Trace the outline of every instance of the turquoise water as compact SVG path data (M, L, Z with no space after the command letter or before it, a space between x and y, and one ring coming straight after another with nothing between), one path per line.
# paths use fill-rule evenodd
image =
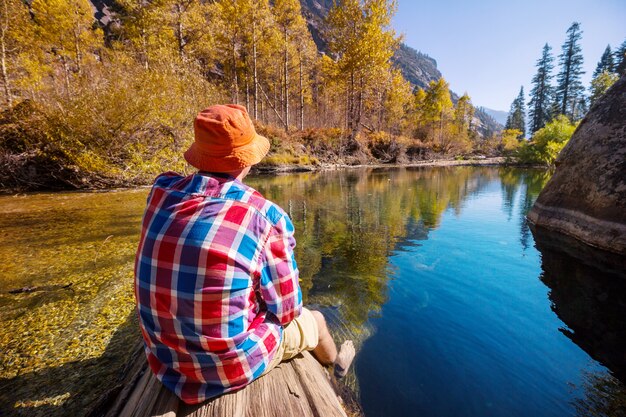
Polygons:
M626 281L623 264L613 265L615 259L529 228L524 217L550 175L544 171L498 167L451 167L447 168L362 169L252 177L246 181L286 209L295 224L297 241L296 254L305 304L325 313L335 340L354 339L357 350L355 365L344 381L368 416L626 416L626 361ZM100 193L50 193L0 197L0 389L0 415L35 416L82 416L115 381L139 339L133 307L132 266L147 189ZM45 287L42 291L15 294L9 291L24 287Z
M370 319L374 332L363 344L356 363L356 373L360 387L360 396L366 416L530 416L621 415L625 412L623 387L609 371L566 335L571 329L556 314L550 288L542 280L546 273L560 275L564 269L542 270L542 259L554 255L536 250L523 218L528 206L528 190L521 175L513 196L506 202L506 191L498 180L485 185L467 198L458 209L446 209L437 228L417 227L415 232L403 238L389 256L389 273L388 299L378 314ZM594 393L593 378L605 379L614 391ZM622 339L606 349L626 349L624 325L617 324ZM568 300L583 314L589 306L577 299ZM591 269L586 276L590 279L607 277L601 271ZM626 281L622 275L621 311L623 319ZM576 273L576 259L569 259ZM590 326L604 326L603 321Z

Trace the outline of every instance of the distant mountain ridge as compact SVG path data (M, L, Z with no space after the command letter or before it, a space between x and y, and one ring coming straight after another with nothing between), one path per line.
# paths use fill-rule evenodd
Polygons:
M480 109L490 116L501 125L505 125L506 124L506 120L508 116L508 112L506 111L496 110L488 108L482 107Z

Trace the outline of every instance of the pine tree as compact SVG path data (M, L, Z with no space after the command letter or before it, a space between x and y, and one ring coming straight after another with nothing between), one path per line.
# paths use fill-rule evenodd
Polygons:
M626 42L625 40L615 52L614 60L615 68L615 72L620 76L626 75Z
M525 107L525 98L524 91L522 86L518 95L514 101L512 102L508 117L506 122L505 129L510 130L517 130L522 133L520 133L519 138L523 138L526 132L525 123L526 114Z
M580 28L580 23L574 22L567 31L567 37L565 42L562 47L562 52L559 56L559 62L561 69L557 77L556 98L559 113L565 115L572 120L582 119L585 101L584 94L584 88L581 81L581 77L584 73L582 68L583 60L582 49L580 45L580 41L582 37L582 32Z
M537 71L532 80L533 87L530 93L531 98L528 104L529 110L531 133L535 132L544 126L550 120L551 106L554 94L554 89L551 83L552 77L551 73L554 67L553 63L554 59L551 53L551 47L546 43L543 48L542 55L536 65Z
M615 72L614 57L609 44L607 46L593 74L593 78L595 78L603 72L607 72L611 73Z

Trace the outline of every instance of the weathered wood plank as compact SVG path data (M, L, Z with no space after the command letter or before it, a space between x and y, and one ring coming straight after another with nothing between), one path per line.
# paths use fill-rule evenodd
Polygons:
M323 380L328 382L327 376L323 369L311 355L303 355L302 360L294 361L292 366L303 388L314 416L321 417L330 415L335 416L346 416L345 412L338 400L338 397L329 383L323 384L316 383L316 381Z
M144 363L138 367L138 374L129 379L132 387L124 387L119 394L124 398L117 398L104 416L141 417L278 417L288 416L309 417L347 417L340 402L329 381L327 373L307 351L288 362L282 363L266 375L256 380L242 390L227 394L198 405L186 405L161 384L148 368L144 358L139 359Z

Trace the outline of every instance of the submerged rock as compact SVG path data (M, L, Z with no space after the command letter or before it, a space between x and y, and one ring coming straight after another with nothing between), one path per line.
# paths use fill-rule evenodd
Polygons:
M590 245L621 254L626 254L626 76L622 76L592 108L580 124L570 141L562 151L556 161L556 171L541 193L527 218L534 224L572 236Z

